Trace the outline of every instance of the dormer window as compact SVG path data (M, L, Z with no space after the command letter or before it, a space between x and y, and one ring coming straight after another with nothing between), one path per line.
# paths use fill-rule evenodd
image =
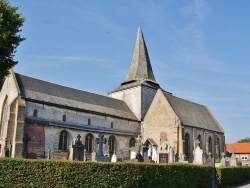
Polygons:
M91 119L88 119L88 125L91 125Z
M63 122L66 122L66 115L63 115Z
M38 111L36 108L33 112L33 117L37 117Z
M113 130L113 122L111 122L111 127Z

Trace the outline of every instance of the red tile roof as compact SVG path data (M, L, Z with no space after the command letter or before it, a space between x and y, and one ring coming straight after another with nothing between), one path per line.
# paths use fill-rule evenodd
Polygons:
M235 149L234 153L237 154L244 154L242 153L246 154L249 153L250 155L250 143L229 143L224 145L226 145L226 151L230 153L232 153L233 146Z

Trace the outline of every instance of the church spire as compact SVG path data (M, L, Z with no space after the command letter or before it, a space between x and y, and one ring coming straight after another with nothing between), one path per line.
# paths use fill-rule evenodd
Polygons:
M142 32L141 27L139 27L138 30L135 44L133 53L129 70L126 79L125 83L126 82L134 80L140 81L145 80L149 80L155 82L156 82L155 79L151 65L147 49Z
M115 90L120 90L140 85L144 85L149 87L158 88L160 87L156 82L151 65L146 45L143 35L141 27L139 26L133 52L129 70L126 77L125 81L122 83L120 87Z

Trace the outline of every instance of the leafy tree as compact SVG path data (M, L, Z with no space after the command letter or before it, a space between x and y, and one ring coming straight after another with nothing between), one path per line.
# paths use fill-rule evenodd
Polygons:
M13 59L17 47L21 41L25 40L25 38L22 38L19 34L20 31L21 33L21 27L22 27L25 20L25 18L19 13L17 13L18 7L14 7L10 5L10 3L6 0L0 0L0 80L3 80L5 76L9 75L9 70L15 65L19 63Z
M238 143L243 143L250 142L250 137L245 137L247 138L244 138L238 141Z

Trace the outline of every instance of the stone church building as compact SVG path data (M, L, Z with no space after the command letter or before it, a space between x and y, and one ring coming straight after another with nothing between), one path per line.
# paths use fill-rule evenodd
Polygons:
M119 160L133 158L132 152L140 150L144 158L149 158L157 163L181 160L193 161L193 151L199 145L206 155L211 152L212 157L218 157L224 149L224 131L206 106L179 98L161 88L155 79L141 28L139 26L130 66L125 80L118 88L110 92L108 97L59 85L16 73L11 70L11 74L6 78L0 93L0 156L39 158L46 158L49 154L51 158L69 158L71 148L77 136L81 135L81 140L85 147L86 160L93 160L92 152L97 152L98 148L96 140L101 132L108 141L104 145L103 154L111 156L114 152Z

